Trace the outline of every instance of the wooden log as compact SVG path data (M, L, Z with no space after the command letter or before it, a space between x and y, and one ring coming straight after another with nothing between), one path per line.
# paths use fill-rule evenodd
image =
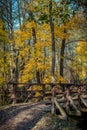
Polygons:
M67 114L66 113L56 98L54 98L54 101L56 106L63 117L67 118Z
M77 108L75 104L74 103L73 99L71 97L70 95L69 98L70 103L77 112Z
M80 111L86 113L87 113L87 108L80 108Z
M43 90L16 90L16 92L29 92L27 93L31 92L29 93L36 92L43 92Z
M54 114L55 110L54 97L55 97L54 88L54 86L51 91L52 91L52 97L51 102L52 100L52 106L51 113Z
M74 88L77 87L83 86L87 86L87 84L82 84L68 83L60 83L58 82L54 83L50 82L46 83L32 83L28 82L30 83L17 82L10 81L6 84L10 84L21 85L19 84L24 85L31 85L29 86L34 85L50 85L51 86L56 85L60 85L62 87L66 86L66 88L73 86Z
M87 106L87 104L83 97L80 95L80 98L82 102L85 106L86 108Z
M16 90L16 86L17 85L13 84L12 93L12 97L11 97L13 101L13 104L16 104L17 103Z
M58 98L61 98L65 96L60 94L55 96Z
M80 115L81 115L81 113L78 109L74 103L73 99L72 99L70 95L69 98L70 103L73 107L76 112Z
M69 116L75 116L79 117L83 114L79 113L78 113L74 111L69 111L67 112Z
M83 95L81 94L84 99L87 99L87 94Z
M45 96L52 96L52 93L50 92L45 92Z
M46 100L44 101L45 105L51 105L51 103L52 105L51 100Z
M68 112L70 108L69 94L70 96L70 89L68 87L66 90L66 108Z
M67 100L63 97L60 99L56 97L58 102L62 103L60 102L65 103Z
M73 97L72 96L72 100L78 100L78 95L77 95Z
M42 90L43 98L41 99L44 99L46 89L44 84L43 86L42 84Z

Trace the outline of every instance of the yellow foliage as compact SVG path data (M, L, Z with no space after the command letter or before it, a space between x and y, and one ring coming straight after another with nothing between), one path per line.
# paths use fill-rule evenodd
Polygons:
M8 31L6 30L5 23L4 21L0 19L0 86L4 85L6 83L7 77L6 79L9 69L10 55L8 50L7 49L9 44L8 41L9 41L8 38Z
M58 82L61 83L66 83L66 80L61 76L58 77Z
M33 86L33 90L42 90L42 86Z
M85 55L86 57L87 49L87 42L83 41L81 41L80 43L79 41L77 48L76 47L76 52L77 54L81 54L82 56Z
M43 83L48 83L52 81L52 76L50 75L45 75L45 77L43 79Z
M76 57L74 59L75 61L71 63L74 71L75 71L75 73L79 75L79 77L81 80L85 78L87 75L87 42L83 41L79 41L81 42L78 42L78 44L76 48Z
M30 31L25 29L24 31L20 30L15 31L14 34L14 38L15 44L21 45L19 44L25 41L25 40L29 40L29 39L31 36L31 32Z
M2 39L4 41L8 41L8 33L6 29L5 30L5 25L4 21L0 19L0 41Z
M26 28L29 29L36 28L36 24L32 19L32 21L26 24Z
M76 48L76 51L79 55L81 53L82 49L80 46Z
M63 25L61 26L55 25L55 36L59 38L64 39L65 38L66 39L67 38L67 34L65 32L64 34L64 29L68 28L67 27Z
M5 81L3 77L4 76L0 74L0 86L4 84L2 83L5 83Z

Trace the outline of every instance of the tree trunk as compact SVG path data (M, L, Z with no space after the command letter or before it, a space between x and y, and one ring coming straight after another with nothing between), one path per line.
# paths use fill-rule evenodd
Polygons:
M32 28L32 30L33 42L35 45L36 41L36 33L35 28ZM40 71L38 70L36 70L36 82L39 83L40 83ZM38 60L37 62L39 62ZM35 48L34 47L34 49L35 49ZM36 53L36 52L35 51L35 53Z
M60 55L60 76L62 76L63 78L64 74L64 57L65 45L66 40L65 37L62 41L62 43ZM64 28L64 33L66 33L66 30Z
M54 24L52 18L52 0L50 0L49 3L49 12L50 18L49 16L50 24L51 33L52 43L52 70L51 74L52 72L52 77L53 79L52 79L54 82L54 77L55 67L55 41L54 28Z
M19 52L17 51L14 53L16 54L15 63L15 81L18 82L19 74L19 58L18 60Z

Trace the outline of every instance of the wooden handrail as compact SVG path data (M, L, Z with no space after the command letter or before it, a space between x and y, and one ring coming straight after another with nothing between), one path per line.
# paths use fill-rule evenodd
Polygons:
M49 85L53 86L58 85L63 87L67 87L76 86L74 87L78 86L77 87L83 86L87 86L87 84L81 84L75 83L77 84L73 83L61 83L57 82L53 83L52 82L44 83L31 83L17 82L11 82L13 81L6 83L8 84L21 85L30 85L28 86L37 85Z

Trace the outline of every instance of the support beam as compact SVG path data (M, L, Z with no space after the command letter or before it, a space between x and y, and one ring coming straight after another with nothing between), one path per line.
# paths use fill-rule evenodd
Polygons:
M54 102L59 111L63 117L67 119L67 114L66 113L56 98L54 98Z
M51 113L54 114L55 113L55 109L54 98L55 97L54 88L52 88L51 92L52 90L52 99L51 97L52 104Z
M87 103L86 102L82 96L80 96L80 98L82 102L85 106L86 107L87 107Z
M70 103L73 107L76 112L80 115L81 115L81 113L78 109L74 103L73 99L72 99L70 95L69 98Z

